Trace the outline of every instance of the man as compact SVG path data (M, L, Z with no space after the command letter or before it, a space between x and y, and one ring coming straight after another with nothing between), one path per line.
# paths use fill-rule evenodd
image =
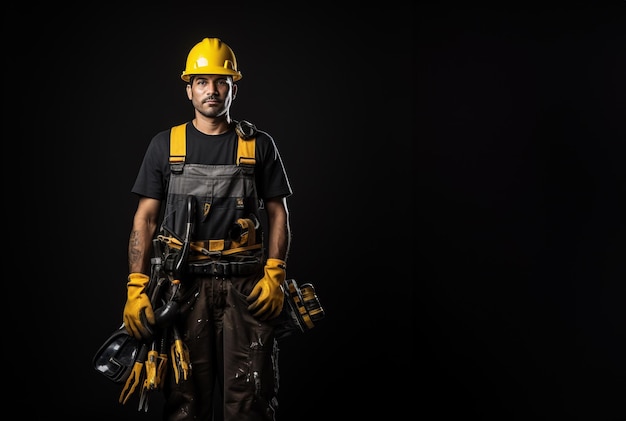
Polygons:
M239 88L235 83L242 78L234 53L228 45L216 38L205 38L190 50L181 78L186 84L187 96L194 108L194 118L185 124L157 133L149 144L132 190L139 198L132 225L128 251L129 264L128 295L123 315L125 328L132 336L161 350L158 355L168 360L168 369L160 380L164 395L164 420L211 420L223 411L223 420L274 420L276 415L278 384L278 351L275 327L285 299L282 287L286 274L286 262L291 239L287 198L292 192L280 155L272 137L249 123L231 119L230 108ZM167 287L156 287L150 279L156 261L165 275Z

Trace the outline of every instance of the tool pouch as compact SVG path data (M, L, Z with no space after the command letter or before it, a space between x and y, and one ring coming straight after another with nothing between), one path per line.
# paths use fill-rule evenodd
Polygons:
M129 334L123 326L111 334L97 351L92 360L94 368L110 380L114 382L123 384L129 376L137 358L141 343Z

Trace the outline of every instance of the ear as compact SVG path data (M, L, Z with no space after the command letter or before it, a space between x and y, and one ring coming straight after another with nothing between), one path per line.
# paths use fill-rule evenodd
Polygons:
M233 84L232 87L232 99L235 99L238 89L238 85L237 84Z
M187 84L186 86L186 90L187 94L189 100L192 100L192 91L191 84Z

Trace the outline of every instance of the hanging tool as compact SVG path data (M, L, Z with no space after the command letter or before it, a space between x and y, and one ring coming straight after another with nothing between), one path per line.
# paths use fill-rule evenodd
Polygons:
M172 329L174 342L171 347L172 366L174 370L175 380L178 385L180 379L187 380L189 374L191 370L189 352L186 344L182 340L177 328L173 325Z
M120 395L119 400L120 403L124 404L128 401L129 397L133 394L136 388L140 383L143 375L143 371L144 363L146 359L148 351L148 345L145 343L143 343L140 349L137 357L130 374Z

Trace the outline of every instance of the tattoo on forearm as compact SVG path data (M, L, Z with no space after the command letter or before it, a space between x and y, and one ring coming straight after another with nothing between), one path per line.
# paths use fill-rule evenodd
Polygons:
M133 231L130 236L129 245L129 251L128 253L129 263L132 264L140 261L143 255L140 247L140 237L138 231Z
M130 243L131 247L134 246L136 246L138 244L140 235L139 236L139 231L132 231L130 237Z

